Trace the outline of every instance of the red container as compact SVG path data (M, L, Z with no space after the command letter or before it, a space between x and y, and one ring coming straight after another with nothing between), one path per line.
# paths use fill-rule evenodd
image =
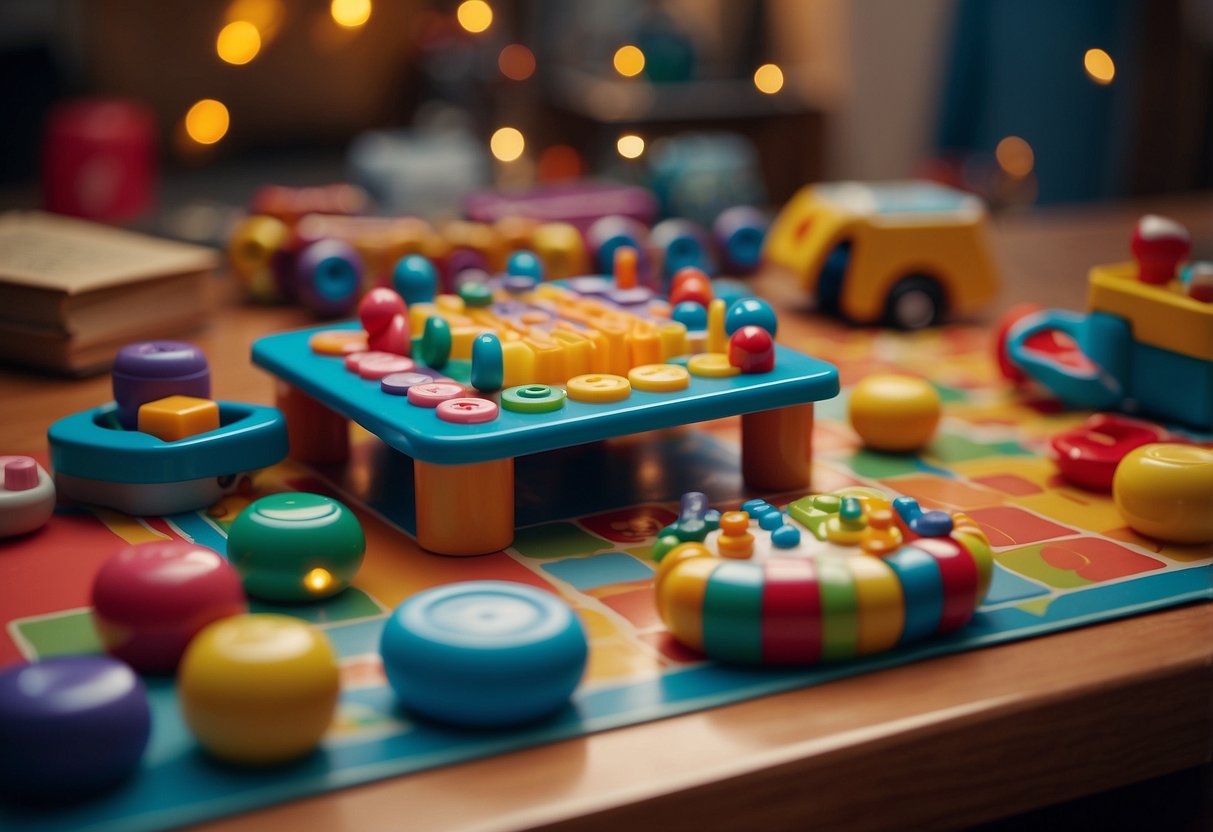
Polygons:
M123 221L139 216L151 206L156 178L156 119L147 107L136 101L121 99L78 99L60 103L49 114L44 133L42 152L42 183L46 208L53 212L103 221Z

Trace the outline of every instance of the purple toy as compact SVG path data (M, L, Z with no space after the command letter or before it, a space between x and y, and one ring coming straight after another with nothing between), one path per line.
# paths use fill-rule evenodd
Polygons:
M300 254L295 265L296 294L303 304L320 316L331 317L346 314L354 308L360 298L365 270L362 258L354 248L343 241L335 239L322 239L307 246Z
M757 269L761 261L761 252L769 223L765 215L755 208L748 206L736 206L722 212L713 223L712 233L726 273L742 275L751 273Z
M146 688L129 666L108 656L67 656L11 667L0 674L0 789L21 800L67 802L112 788L135 772L149 740L151 719Z
M206 357L199 348L187 343L172 341L150 341L131 344L122 348L116 357L112 373L113 397L118 406L117 413L120 424L126 429L135 430L138 426L138 411L142 404L174 395L180 395L204 398L210 398L210 372Z

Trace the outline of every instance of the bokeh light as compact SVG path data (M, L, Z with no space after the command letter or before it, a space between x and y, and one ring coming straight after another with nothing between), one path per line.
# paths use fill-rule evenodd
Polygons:
M216 43L216 50L220 59L230 64L239 65L247 64L257 56L262 45L260 32L254 24L246 20L238 20L227 24L219 32Z
M634 77L643 71L645 64L645 55L639 48L633 45L625 45L618 48L614 54L613 61L614 67L619 74L628 77Z
M331 16L336 23L345 28L356 28L362 26L369 20L372 10L371 0L332 0L330 7Z
M1017 136L1007 136L998 143L995 152L996 159L1000 167L1009 175L1016 178L1023 178L1032 172L1034 165L1034 152L1028 142Z
M634 134L626 134L619 137L617 141L617 151L623 157L629 159L634 159L639 157L644 153L645 145L643 138Z
M522 81L531 77L535 70L536 64L534 53L523 44L513 43L504 47L499 54L498 65L502 74L511 80Z
M522 154L525 147L525 140L523 134L514 127L501 127L493 133L490 142L490 149L495 158L503 162L511 162L517 160Z
M774 64L769 63L761 66L754 73L753 80L755 87L761 92L767 94L776 94L784 87L784 75L780 67Z
M1102 49L1093 48L1087 50L1084 56L1084 69L1091 80L1100 85L1109 85L1115 77L1115 64L1110 55Z
M208 145L216 143L227 134L230 124L230 116L227 108L222 102L212 99L202 99L191 106L184 119L186 132L191 139L200 144Z
M466 0L457 7L456 14L459 25L468 32L475 34L486 31L492 25L493 15L492 9L485 0Z

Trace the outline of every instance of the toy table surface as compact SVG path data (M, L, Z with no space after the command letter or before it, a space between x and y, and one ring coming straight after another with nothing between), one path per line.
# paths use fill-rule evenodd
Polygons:
M674 829L751 828L773 830L830 827L894 829L969 825L1203 765L1213 759L1213 605L1198 604L844 679L837 682L347 789L206 824L209 832L251 832L271 828L309 830L476 829ZM1137 217L1152 210L1187 224L1199 244L1213 241L1213 214L1206 196L1066 212L1055 209L997 219L992 234L1004 280L1001 307L1030 299L1049 306L1082 308L1086 269L1122 255ZM263 374L247 363L250 342L265 333L306 325L306 311L247 307L229 298L227 308L196 341L207 353L215 369L215 394L222 399L269 403L273 394ZM2 444L11 449L43 449L48 422L108 399L107 377L70 382L0 368L0 397L7 403ZM1128 818L1153 818L1168 807L1135 790L1137 803L1099 799ZM1190 777L1182 781L1191 806L1209 793L1209 781ZM822 322L785 312L780 325L806 332ZM789 295L793 284L772 280L761 283L763 293ZM1186 828L1209 828L1210 815L1184 818Z
M692 377L688 389L670 394L633 390L627 400L611 403L584 403L569 399L561 410L544 414L517 413L502 408L496 420L481 424L458 424L439 420L434 409L410 405L404 398L383 392L378 381L366 380L346 370L341 358L313 353L307 344L312 333L336 327L326 326L265 337L253 345L253 362L316 398L334 410L350 418L394 448L415 459L436 464L461 464L508 458L646 431L817 401L835 396L838 390L837 370L830 364L777 345L775 368L772 372L723 378Z

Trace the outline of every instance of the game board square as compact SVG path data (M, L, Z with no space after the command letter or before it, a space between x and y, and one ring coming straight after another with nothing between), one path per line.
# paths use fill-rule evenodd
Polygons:
M1003 496L995 491L970 484L960 480L933 474L919 474L881 480L884 484L898 492L917 499L927 508L969 512L976 509L1001 505L1005 501Z
M556 578L566 582L579 591L584 591L611 584L645 580L652 578L653 572L651 568L632 557L620 552L612 552L588 557L571 558L543 564L542 570Z
M637 630L647 630L661 626L662 622L656 609L655 594L651 586L600 598L601 602L629 621Z
M1044 490L1031 481L1019 476L1011 474L1004 474L972 478L973 483L1013 496L1026 496L1040 493Z
M36 616L12 621L10 626L15 633L17 642L25 658L32 661L67 655L102 654L104 649L94 627L90 609L76 609L54 614Z
M369 595L357 587L351 586L336 595L322 601L290 604L269 602L250 598L250 613L273 613L292 616L314 624L323 624L355 620L379 615L387 611Z
M615 543L626 544L640 543L656 536L661 529L678 519L675 513L656 505L641 505L581 518L580 524L592 532Z
M992 582L983 603L987 605L999 604L1012 601L1018 601L1049 594L1049 590L1039 584L1007 570L1001 564L995 563L994 566Z
M1018 573L1056 588L1075 588L1128 577L1136 574L1165 568L1165 564L1146 555L1135 552L1117 543L1099 538L1083 537L1043 543L995 555L997 563Z
M1015 506L998 506L995 507L975 509L968 512L971 518L976 521L986 534L992 546L999 547L1029 544L1076 534L1076 530L1053 522Z
M595 552L610 547L608 542L579 528L576 524L569 522L553 522L522 528L516 531L512 548L520 554L528 558L545 559L564 557L575 554Z

